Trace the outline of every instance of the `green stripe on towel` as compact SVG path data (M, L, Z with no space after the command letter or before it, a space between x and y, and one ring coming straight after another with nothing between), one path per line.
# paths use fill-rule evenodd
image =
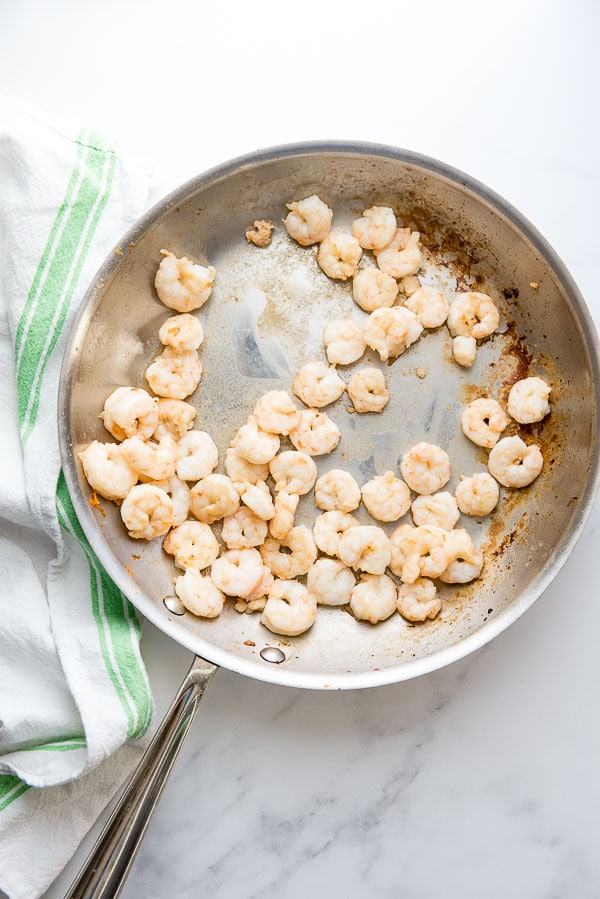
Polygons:
M0 812L6 808L21 795L31 788L22 781L17 777L12 775L0 775Z

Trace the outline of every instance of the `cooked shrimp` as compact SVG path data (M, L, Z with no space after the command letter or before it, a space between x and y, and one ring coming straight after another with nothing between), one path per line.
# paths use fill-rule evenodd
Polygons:
M149 484L140 484L131 488L120 507L120 514L130 537L137 539L150 539L165 534L173 524L173 505L171 500L164 490Z
M393 306L399 291L398 285L395 279L390 275L373 266L368 266L358 271L353 280L353 297L358 306L367 312L371 312L376 309Z
M216 521L232 515L238 510L240 503L239 495L230 478L225 475L212 473L207 475L198 481L191 489L190 500L191 511L195 518L210 525Z
M160 355L156 357L146 370L145 377L153 392L159 396L174 399L184 400L194 392L200 382L202 374L202 366L196 350L177 351L167 346Z
M241 501L257 515L261 519L268 521L274 517L275 511L272 497L268 485L263 481L258 481L255 485L246 482L244 491L240 495Z
M261 623L273 633L289 636L297 636L310 628L315 620L317 609L316 599L309 592L305 586L296 581L290 580L276 580L269 592L267 602L261 617Z
M385 361L389 358L396 358L417 340L423 331L423 327L414 313L404 307L398 306L397 307L377 309L370 314L363 327L363 337L368 346L378 352L381 360Z
M328 361L332 364L347 365L357 361L363 354L366 349L361 327L349 318L333 320L324 327L323 337Z
M262 575L257 585L254 589L246 598L248 605L248 611L255 611L264 609L266 604L267 596L273 585L275 580L271 571L267 566L263 564Z
M132 468L137 472L140 479L151 480L155 481L168 479L175 474L177 462L177 444L170 435L166 435L157 443L150 441L144 441L137 437L127 438L121 445L124 456Z
M234 448L230 447L225 454L224 466L227 474L231 479L239 494L245 491L246 487L246 483L255 484L261 480L266 480L269 475L269 466L266 464L257 465L250 463L241 457Z
M176 566L184 570L191 568L202 570L211 565L219 555L219 545L211 527L199 521L187 520L170 531L163 544L165 552L174 556Z
M448 565L450 557L447 541L448 532L439 527L431 525L426 525L415 527L408 525L401 525L390 535L391 555L390 570L406 583L413 583L419 576L436 577L442 573Z
M383 474L375 477L363 485L361 492L363 503L370 514L375 518L381 521L388 522L395 521L404 515L410 507L411 501L410 491L407 485L400 479L395 477L393 471L388 471Z
M323 513L316 518L313 525L313 534L316 545L323 552L330 556L334 556L338 555L339 543L342 535L351 528L358 526L359 522L353 515L334 510Z
M414 275L409 275L401 279L399 283L399 287L406 297L410 297L421 288L421 284L418 278Z
M404 306L414 313L418 318L421 325L425 328L430 329L439 327L446 321L449 311L449 305L444 292L425 285L413 293L405 301Z
M217 588L227 595L244 598L250 595L255 589L263 576L263 565L260 554L256 549L250 548L239 550L235 549L227 551L213 562L211 570L211 579Z
M132 387L119 387L111 393L104 403L104 409L100 416L106 429L117 439L121 441L129 437L137 436L144 440L151 437L158 423L158 399L151 397L144 389Z
M185 257L178 258L171 252L160 250L164 257L158 268L155 279L155 287L160 300L164 305L181 313L187 313L199 308L204 304L211 294L212 286L216 276L216 270L211 266L205 267L194 263Z
M455 495L458 507L462 513L472 516L478 517L487 515L493 511L499 500L499 487L494 478L485 471L462 479L456 488Z
M272 233L275 227L271 221L263 220L255 220L253 223L253 228L246 230L245 235L247 241L261 248L265 248L271 243Z
M475 548L471 537L465 529L456 529L449 532L447 536L447 550L449 557L447 568L439 576L444 583L467 583L479 577L483 566L483 554Z
M431 525L439 527L446 531L452 531L460 516L456 498L447 492L439 492L434 494L417 497L413 502L411 509L414 522L416 526Z
M300 201L286 204L290 212L283 221L289 235L303 246L309 246L324 240L329 233L334 212L315 194Z
M159 339L163 345L169 346L178 351L187 350L197 350L204 340L204 333L202 325L197 317L186 312L169 318L163 323L159 330Z
M280 446L280 439L278 435L267 433L259 427L255 417L251 415L247 418L247 423L240 428L230 444L241 457L253 464L259 465L268 463L278 451Z
M346 388L345 382L339 377L334 366L328 366L325 362L316 361L307 363L298 370L293 385L293 393L301 399L307 406L320 408L334 402L340 398Z
M393 210L388 207L373 206L363 212L361 217L352 223L352 234L363 249L380 250L391 242L396 232L397 223Z
M381 370L374 368L365 368L354 373L348 383L346 389L357 413L376 412L381 412L389 401L390 395L385 382L385 378Z
M450 307L448 318L448 327L453 337L459 336L472 337L476 339L482 339L492 334L497 328L499 324L499 312L492 299L488 295L478 292L470 291L463 293L457 293Z
M335 423L325 412L314 409L306 409L301 412L299 425L289 433L290 439L295 448L312 456L322 455L331 453L339 442L341 435L339 428Z
M522 488L532 483L539 475L543 466L543 457L540 449L536 444L527 445L518 435L501 439L491 450L488 459L488 468L493 477L501 484L506 487Z
M320 477L316 482L314 497L316 506L325 511L332 511L336 510L346 513L357 509L361 500L361 491L356 481L349 472L339 469L332 469Z
M260 518L249 508L242 505L237 511L223 519L221 538L229 549L240 549L257 547L261 545L267 537L268 527L266 521Z
M293 494L282 490L276 493L274 501L274 509L275 513L269 524L269 531L272 536L279 540L284 539L294 525L295 514L299 503L300 498L298 494Z
M398 590L397 610L406 619L412 622L419 622L434 618L439 614L442 604L437 592L436 585L430 580L426 578L418 578L411 584L402 584Z
M391 241L383 249L374 251L379 268L393 277L399 279L416 273L422 265L423 258L419 244L420 238L419 232L411 232L409 228L399 228Z
M499 403L492 398L482 397L471 402L463 411L461 418L461 424L463 432L467 438L477 445L490 449L496 444L501 434L507 427L509 420Z
M109 500L117 500L125 497L138 480L138 476L125 457L120 444L104 443L93 441L86 449L78 453L87 481L94 491Z
M349 603L351 594L356 582L355 576L351 569L338 560L322 558L316 561L307 573L307 588L315 597L318 604L330 606L337 606Z
M474 364L476 357L477 345L474 337L464 336L458 336L453 338L452 343L452 350L455 361L463 367L470 368Z
M397 603L397 589L392 579L384 574L362 574L360 582L353 588L350 600L350 607L356 618L375 624L388 618L396 611Z
M508 411L512 418L522 424L528 424L540 421L550 412L548 397L552 388L540 377L529 377L516 382L511 388L508 399Z
M165 398L159 398L158 403L158 423L152 436L158 440L167 433L178 441L193 426L196 415L196 410L192 405L182 400Z
M276 456L269 464L269 470L275 482L275 490L302 495L308 493L314 485L316 478L317 470L313 459L305 453L298 451L284 451Z
M324 273L333 279L346 280L356 274L359 261L362 255L362 250L357 240L351 235L341 231L332 231L320 244L317 253L317 261Z
M372 574L383 574L391 559L391 548L389 538L380 527L368 525L357 525L344 531L340 538L337 553L341 561L350 567Z
M165 491L171 499L173 506L173 518L172 523L174 527L181 524L188 518L190 506L190 488L186 483L174 475L168 479L148 482L154 486L156 486Z
M450 477L450 461L447 453L439 447L425 442L420 442L403 455L400 465L400 469L405 481L414 492L424 495L432 494L441 489L446 484Z
M270 391L259 398L255 406L254 415L258 426L267 433L287 436L297 425L299 421L300 411L286 391Z
M185 571L184 575L178 576L175 580L175 591L185 608L193 614L200 617L211 618L219 617L223 609L225 598L224 594L216 587L209 576L203 575L196 569L190 568Z
M301 525L292 528L281 541L269 536L260 548L262 559L276 577L290 579L307 573L316 560L317 550L311 530L305 526ZM282 546L289 552L282 552Z
M216 467L218 463L218 450L210 435L204 431L193 430L186 433L179 442L178 447L177 473L180 478L187 481L197 481L208 476Z

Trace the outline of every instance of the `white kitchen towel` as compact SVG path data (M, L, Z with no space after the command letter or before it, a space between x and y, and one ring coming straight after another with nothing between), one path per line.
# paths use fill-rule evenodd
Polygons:
M154 708L139 646L139 624L130 604L104 573L78 525L61 473L57 433L57 396L60 368L69 326L86 289L106 255L145 208L153 174L147 161L127 157L98 135L69 118L54 117L14 100L0 97L0 407L2 411L0 470L0 887L14 899L37 898L60 871L91 824L142 752L134 742L148 730Z

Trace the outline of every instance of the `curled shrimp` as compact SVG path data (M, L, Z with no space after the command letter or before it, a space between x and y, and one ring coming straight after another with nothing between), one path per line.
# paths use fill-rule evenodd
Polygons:
M164 305L181 313L187 313L199 308L204 304L211 294L212 286L216 276L216 270L211 266L205 267L194 263L185 257L178 258L171 252L161 250L163 258L158 268L155 279L155 287L160 300Z
M307 363L298 370L293 385L293 393L301 399L307 406L320 408L334 402L340 398L346 388L345 382L338 375L335 368L319 361Z
M191 511L195 518L210 525L219 520L232 515L238 510L240 503L240 497L229 476L212 473L199 480L192 488L190 494L190 505Z
M286 436L296 427L299 421L300 412L287 392L276 390L267 393L260 397L255 406L254 415L257 424L264 432Z
M390 570L406 583L412 583L420 576L437 577L446 569L450 557L447 540L447 532L440 527L429 525L418 526L413 528L409 525L401 525L390 535L391 555Z
M463 367L470 368L474 364L476 357L477 345L474 337L464 336L455 336L452 341L452 350L453 356L456 362Z
M180 399L158 398L158 423L152 436L158 440L167 433L176 440L181 439L193 426L196 415L196 409L190 404Z
M370 574L382 575L390 562L391 556L391 548L389 538L380 527L368 525L357 525L344 531L340 538L337 553L339 558L348 566Z
M493 511L499 500L499 487L494 478L486 472L481 472L462 479L456 488L455 495L458 507L462 513L472 516L478 517L487 515Z
M362 255L362 250L357 240L350 234L340 231L333 231L320 243L317 255L317 261L324 273L334 280L346 280L356 274L359 261Z
M159 396L174 399L184 400L194 392L200 382L202 374L202 366L196 350L177 351L167 346L160 355L156 357L146 370L145 377L153 392Z
M184 313L165 319L159 330L159 339L163 345L172 347L175 351L190 350L197 350L204 340L204 331L198 318L188 313Z
M261 617L261 623L273 633L289 636L297 636L310 628L315 620L317 609L316 599L309 592L305 586L294 580L275 580L268 594L267 602Z
M228 550L213 562L211 569L211 579L217 588L228 596L246 598L256 588L263 575L263 565L260 554L255 548Z
M353 297L358 306L367 312L371 312L378 308L393 307L399 292L398 284L395 279L390 275L373 266L368 266L358 271L353 280Z
M188 517L190 506L190 489L186 482L183 481L175 475L167 479L158 481L150 481L149 483L163 490L170 497L173 507L172 525L176 526L183 523Z
M269 523L269 532L276 540L283 540L287 535L294 525L295 514L299 503L300 498L298 494L289 493L283 490L276 493L274 501L274 514Z
M350 607L356 618L375 624L388 618L397 610L397 589L392 579L384 574L362 574L360 582L353 588L350 600Z
M137 539L151 539L165 534L173 524L173 504L166 492L158 487L148 484L140 484L131 488L120 507L120 514L130 537Z
M320 477L315 484L315 492L314 496L317 507L325 511L332 511L351 512L359 507L361 499L361 490L356 481L349 472L339 469L332 469Z
M390 397L382 370L369 367L355 372L350 379L346 388L354 408L358 413L375 412L381 412L388 402Z
M182 480L191 481L197 481L208 476L216 467L218 463L218 449L208 432L196 430L187 432L180 440L178 446L177 473Z
M415 314L423 328L431 329L439 327L446 321L449 311L449 305L444 293L432 287L420 287L405 300L404 306Z
M269 463L278 451L280 446L280 439L278 435L267 433L259 427L255 416L250 415L246 424L241 427L233 439L231 445L239 455L251 463L259 465Z
M447 492L439 492L434 494L417 497L413 502L411 510L414 522L416 526L431 525L439 527L446 531L452 531L460 516L456 498Z
M317 471L316 466L312 458L305 453L298 451L284 451L276 456L269 464L269 470L275 482L275 491L283 490L289 493L303 495L309 492L315 484Z
M333 211L315 194L300 201L286 204L290 212L283 221L289 235L303 246L309 246L324 240L329 233L333 217Z
M363 355L366 346L361 327L349 318L330 321L324 328L323 336L328 362L332 364L347 365L356 361Z
M399 356L418 339L424 329L416 315L406 308L397 305L397 307L376 309L369 316L363 327L363 336L366 344L378 353L382 361Z
M352 234L363 249L374 250L380 250L391 242L396 232L397 224L393 210L388 207L373 206L365 210L360 218L355 220L352 224Z
M447 552L449 557L447 567L439 576L444 583L467 583L479 577L483 566L483 554L475 548L472 538L465 529L456 529L449 532L447 536Z
M264 609L267 600L267 596L273 585L275 580L271 571L267 566L263 564L262 575L257 585L251 593L245 598L250 612Z
M144 441L137 437L127 438L121 445L124 456L130 465L137 473L139 478L155 481L169 479L175 474L177 463L177 444L170 435L166 435L157 443L150 441Z
M407 620L413 622L421 622L427 619L433 619L439 614L442 604L437 592L436 585L429 579L419 577L411 584L403 584L398 588L397 610Z
M167 554L174 555L175 565L184 570L191 568L202 570L210 566L219 555L219 544L210 526L198 521L188 520L169 531L163 543L163 548Z
M407 298L410 297L421 288L421 284L418 278L413 274L400 279L399 287L402 292Z
M325 412L315 409L306 409L301 412L299 425L289 433L290 439L295 448L312 456L324 455L332 452L339 442L341 435L339 428L335 423Z
M307 573L317 558L317 550L311 530L305 526L300 525L292 528L281 541L269 536L260 548L262 559L276 577L287 579L293 578ZM283 547L287 552L282 551Z
M529 377L516 382L511 388L508 399L508 411L512 418L522 424L528 424L540 421L550 412L550 406L548 400L551 388L541 377Z
M188 568L184 574L175 578L175 591L185 608L193 614L200 617L211 618L218 617L222 612L225 598L223 593L216 587L208 575L202 575L198 569Z
M409 228L399 228L393 238L384 248L374 251L379 268L396 279L400 279L416 273L422 265L423 258L419 244L421 235L417 232L411 232Z
M321 551L331 556L336 556L338 552L340 540L343 534L349 529L358 525L358 521L353 515L334 510L325 512L317 517L313 525L313 534L316 545Z
M501 439L491 450L488 459L488 467L491 474L499 483L506 487L522 488L532 483L539 475L543 466L543 457L540 449L536 444L527 445L518 435Z
M375 518L381 521L388 522L395 521L407 513L411 504L411 497L409 487L400 479L395 477L393 471L389 471L372 479L363 485L361 492L363 503L370 514Z
M258 481L253 485L246 482L244 491L240 495L241 501L259 517L266 521L270 520L274 517L275 511L271 493L267 484L263 481Z
M447 321L450 332L453 337L459 336L472 337L476 339L481 339L491 335L499 326L499 312L492 299L486 294L470 291L462 293L457 293L450 307Z
M227 474L240 494L245 491L247 483L252 484L266 480L269 475L269 468L268 464L263 464L259 465L253 464L242 458L233 447L229 447L225 454L224 466Z
M307 573L307 588L313 594L320 605L337 606L349 603L356 579L352 570L338 560L334 559L321 558L316 561Z
M442 488L448 481L450 477L450 461L447 453L439 447L425 442L420 442L402 456L400 467L403 478L411 489L417 493L425 495L434 493Z
M235 549L254 548L259 546L266 540L268 528L267 522L259 517L249 508L242 505L237 511L223 519L221 538L229 549Z
M104 409L100 416L106 429L117 439L121 441L129 437L136 436L144 440L151 437L158 423L158 399L151 397L144 389L132 387L119 387L111 393L104 403Z
M467 438L477 445L490 449L496 444L501 434L507 427L509 420L499 403L491 398L483 397L470 402L461 414L461 424L463 432Z
M121 444L103 443L94 440L86 449L78 453L86 479L94 491L109 500L117 500L125 497L138 480L138 475L124 456Z

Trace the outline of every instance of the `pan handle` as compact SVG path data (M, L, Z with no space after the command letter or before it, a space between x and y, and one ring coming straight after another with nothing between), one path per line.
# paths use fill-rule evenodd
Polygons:
M205 690L217 670L216 666L196 656L175 698L90 854L67 893L64 899L113 899L119 895L144 835L152 814L159 800L188 730L191 725Z

